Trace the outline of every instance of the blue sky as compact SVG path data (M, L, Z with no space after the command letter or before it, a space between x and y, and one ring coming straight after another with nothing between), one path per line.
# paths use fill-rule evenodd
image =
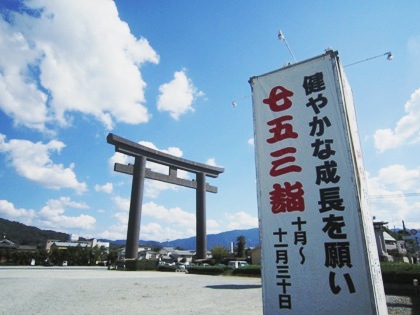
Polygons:
M383 56L345 68L354 96L368 180L371 210L377 220L389 222L390 227L402 227L402 219L409 228L420 228L420 149L420 28L417 22L420 5L418 1L405 1L404 6L394 1L306 1L177 1L43 0L23 1L1 0L0 6L0 160L3 166L0 170L0 217L41 228L99 238L122 239L126 237L131 180L130 176L112 172L113 161L128 162L127 158L114 152L114 147L105 142L109 132L180 157L225 168L224 174L207 182L219 188L218 194L207 194L207 233L217 233L228 230L258 227L258 214L256 196L251 93L248 81L250 77L274 70L293 60L285 44L277 38L278 30L282 30L297 60L301 61L321 54L330 47L339 52L341 63L345 65L392 51L394 59L389 61ZM195 191L148 180L146 184L141 225L141 238L148 240L171 240L195 235ZM183 177L192 179L195 175L183 173ZM151 165L156 171L163 170Z

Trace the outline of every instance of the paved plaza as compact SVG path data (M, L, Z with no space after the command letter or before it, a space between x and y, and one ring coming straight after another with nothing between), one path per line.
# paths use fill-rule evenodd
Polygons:
M198 275L170 272L135 272L108 270L104 267L99 268L53 267L0 267L0 314L119 314L195 314L262 314L261 287L261 280L257 278L231 277Z
M198 275L170 272L155 272L151 271L135 272L108 270L104 267L27 267L0 267L0 314L58 314L62 315L73 314L116 314L120 313L141 314L184 314L225 314L262 315L261 278ZM403 315L416 314L410 297L387 296L388 310L390 315L399 314Z

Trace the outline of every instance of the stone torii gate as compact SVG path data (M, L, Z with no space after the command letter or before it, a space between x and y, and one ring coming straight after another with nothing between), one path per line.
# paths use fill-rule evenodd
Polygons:
M115 151L135 158L134 165L126 165L115 162L114 171L128 174L133 176L127 234L126 251L126 258L137 258L140 232L140 226L143 196L144 184L145 178L152 179L191 188L196 189L196 253L197 259L205 259L207 254L206 225L206 200L205 196L206 192L217 193L217 188L206 183L206 176L214 178L217 178L219 174L224 172L223 168L211 166L176 157L144 146L113 134L109 133L107 137L107 142L115 146ZM155 172L145 167L147 161L156 163L170 167L168 175ZM178 178L177 173L178 169L196 174L196 180L189 180Z

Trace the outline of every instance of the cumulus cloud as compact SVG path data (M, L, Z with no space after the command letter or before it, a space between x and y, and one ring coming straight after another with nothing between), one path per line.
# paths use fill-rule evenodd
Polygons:
M128 164L133 164L134 162L134 158L118 152L116 152L109 158L108 163L108 165L111 172L112 173L114 173L114 167L115 163L123 164L127 165Z
M168 209L161 205L159 205L153 202L149 202L143 205L143 213L145 216L153 218L163 222L169 223L173 225L194 228L195 226L195 222L196 218L195 214L187 212L178 207Z
M62 126L67 126L71 120L71 113L78 112L89 115L101 122L110 130L116 121L131 124L147 122L149 117L145 103L144 90L146 86L138 67L147 62L158 63L160 58L145 38L136 39L131 33L127 24L119 18L117 9L114 1L94 0L30 1L23 1L23 10L4 12L0 20L0 32L2 36L0 43L0 108L13 119L15 124L45 131L49 123L58 123Z
M121 240L126 239L127 235L126 233L127 228L126 226L118 225L112 225L114 226L110 226L109 229L106 230L98 234L99 239L100 238L112 240Z
M238 211L240 212L232 213L225 213L225 219L227 220L227 224L226 225L227 229L225 230L247 229L254 228L258 227L258 218L251 215L243 211Z
M95 184L95 191L99 191L104 192L108 194L111 194L113 191L113 184L111 183L107 183L103 185L102 186L97 184L96 186Z
M31 224L36 215L35 211L31 209L16 208L13 203L10 202L6 200L0 200L0 217L12 220L17 220L22 223L27 224Z
M115 197L114 195L112 199L113 201L115 206L118 211L127 212L129 211L130 205L130 199L127 199L117 195Z
M84 214L81 214L77 216L71 216L65 215L66 208L81 209L86 209L89 207L85 204L72 201L69 197L62 197L58 199L50 199L47 203L37 214L40 225L44 228L63 230L76 229L89 230L93 230L96 222L96 219L92 216Z
M186 229L182 228L174 228L170 226L163 226L158 223L152 223L142 226L141 231L141 238L147 240L157 240L163 242L163 241L179 239L195 236L195 229L193 228Z
M164 111L169 112L170 116L176 120L178 120L180 116L190 111L194 111L193 102L198 98L204 96L203 92L197 90L191 79L188 78L185 69L175 72L173 80L160 86L159 88L160 94L157 101L157 107L159 111Z
M209 158L206 162L205 164L212 166L218 167L216 166L218 166L216 162L215 158Z
M151 201L142 204L142 214L140 232L140 238L144 240L150 240L163 241L191 237L196 235L196 214L186 211L179 207L168 208L163 205ZM248 214L242 211L233 214L225 213L224 219L219 221L212 219L206 219L207 234L212 234L230 230L255 228L258 227L258 218ZM127 230L130 200L119 196L112 197L116 211L113 215L116 223L108 227L102 232L98 234L100 238L119 239L124 239L127 234Z
M37 183L45 187L53 189L58 189L67 188L72 189L79 193L85 192L87 188L86 184L78 181L74 172L75 165L73 163L67 167L62 164L56 164L51 160L50 156L53 152L60 153L65 146L62 141L52 140L46 144L39 142L35 143L27 140L13 139L7 142L5 135L0 134L0 152L5 153L10 163L19 175Z
M77 216L72 216L66 215L66 212L69 208L79 210L84 210L90 208L84 203L76 202L67 197L61 197L58 199L52 199L48 200L44 207L37 211L30 209L15 208L14 204L6 200L0 200L0 213L2 217L11 220L15 220L28 225L33 225L43 229L53 229L57 231L82 230L92 230L96 222L96 219L90 215L85 214L81 214Z
M196 218L195 214L187 212L178 207L172 208L167 208L153 202L149 202L142 205L142 215L140 233L141 239L163 241L168 239L172 240L178 238L182 238L195 236L195 230ZM113 239L122 239L126 237L127 230L130 200L119 196L114 196L113 200L116 211L113 215L116 223L106 228L103 232L99 233L99 237ZM209 225L214 226L210 219Z
M402 219L407 223L411 223L409 227L416 228L420 228L417 222L420 215L420 203L416 199L412 199L406 194L416 193L420 193L420 168L409 169L400 164L396 164L380 169L377 176L367 176L369 193L372 212L376 217L377 220L390 222L392 224L401 225Z
M397 147L403 144L418 143L420 140L420 87L411 96L409 100L404 107L407 114L398 121L394 129L381 129L376 131L374 135L375 147L380 152Z

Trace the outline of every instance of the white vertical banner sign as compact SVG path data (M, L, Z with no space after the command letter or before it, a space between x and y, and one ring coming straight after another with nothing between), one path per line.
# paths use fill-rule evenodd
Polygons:
M250 79L253 95L254 130L256 159L258 200L262 254L263 314L341 314L388 314L370 212L368 206L361 153L351 92L340 66L336 52L327 51L324 55L283 68L279 70Z

